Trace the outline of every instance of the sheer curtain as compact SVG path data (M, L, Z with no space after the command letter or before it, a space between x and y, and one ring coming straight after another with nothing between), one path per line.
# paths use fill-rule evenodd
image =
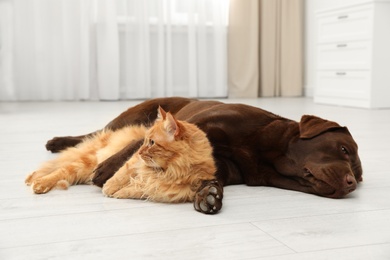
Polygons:
M148 98L160 96L219 97L227 96L227 22L228 0L59 0L1 0L0 7L0 100L115 100L119 99Z

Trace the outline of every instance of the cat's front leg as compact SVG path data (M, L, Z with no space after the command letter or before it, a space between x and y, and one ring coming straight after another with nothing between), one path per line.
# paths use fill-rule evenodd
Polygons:
M223 186L216 180L205 180L202 184L195 195L194 204L194 208L198 211L207 214L215 214L219 212L222 207L223 191Z
M104 195L114 198L123 199L131 199L129 198L138 199L142 199L144 195L144 190L143 192L144 184L142 181L136 181L136 171L134 167L137 163L137 159L133 157L118 170L113 177L108 180L104 185L102 190Z
M70 164L65 164L59 160L55 160L47 163L46 162L46 166L44 166L28 176L25 181L26 185L31 185L33 192L37 194L41 194L46 193L55 187L61 189L67 189L70 185L79 184L85 184L89 183L91 178L92 172L91 166L88 167L76 160ZM92 159L88 160L89 162L93 162L93 156ZM87 156L83 158L86 160Z
M50 174L51 173L56 169L59 167L56 167L56 161L50 161L48 162L47 162L43 165L37 170L30 174L25 178L25 181L26 185L30 186L36 180Z
M130 183L132 175L134 171L134 169L129 168L129 162L126 162L108 181L106 181L102 188L102 190L103 194L109 197L114 197L114 194L118 191L125 187Z
M111 196L109 197L120 199L144 199L145 194L144 194L143 190L138 187L137 187L131 183L117 191Z
M29 186L34 182L34 180L38 179L48 174L37 171L34 172L28 175L25 179L25 184Z
M65 171L66 170L60 168L49 174L40 178L35 179L31 184L33 192L37 194L42 194L46 193L55 187L62 189L67 189L70 184L68 178L65 176L68 175Z

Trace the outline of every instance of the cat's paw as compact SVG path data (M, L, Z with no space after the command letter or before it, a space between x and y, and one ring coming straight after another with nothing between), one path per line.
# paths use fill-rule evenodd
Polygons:
M25 178L25 183L26 185L31 186L35 181L36 180L41 178L47 175L48 174L50 173L48 172L46 172L41 170L37 170L30 174Z
M55 185L55 182L54 184L41 178L41 179L34 180L31 185L32 187L33 192L37 194L42 194L46 193L52 189Z
M34 176L35 172L34 172L30 174L26 177L25 182L25 184L29 186L33 183L34 180Z
M102 191L105 196L110 197L114 197L114 195L121 187L118 185L114 185L116 184L112 182L114 181L107 181L103 186Z
M134 187L128 186L116 189L110 188L105 188L106 185L104 185L103 190L104 195L108 196L107 197L119 199L123 199L138 198L136 199L142 198L143 193L134 189Z
M215 214L219 212L222 207L223 189L222 185L221 185L215 180L211 181L207 181L203 184L195 195L194 206L195 210L207 214Z
M34 193L39 194L43 194L48 192L54 188L65 190L68 189L69 185L70 185L68 181L66 180L62 180L56 181L58 182L48 180L44 178L40 178L32 182L32 189Z
M111 196L112 198L121 199L127 199L131 198L131 196L128 191L128 190L124 188L122 189L121 189L116 192Z

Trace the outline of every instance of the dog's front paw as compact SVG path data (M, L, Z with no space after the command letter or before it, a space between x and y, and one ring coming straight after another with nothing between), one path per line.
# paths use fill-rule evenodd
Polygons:
M114 166L108 158L107 160L100 163L94 171L94 175L92 179L92 183L97 186L102 188L107 181L109 179L114 175L118 168L115 164Z
M223 188L216 180L211 181L205 181L198 191L195 195L194 206L195 210L207 214L215 214L219 212L222 208Z
M108 158L104 161L100 163L94 171L94 175L92 179L93 184L100 187L103 187L107 181L115 175L115 174L125 163L139 148L143 144L143 139L141 140L137 140L132 142L127 146L117 153Z

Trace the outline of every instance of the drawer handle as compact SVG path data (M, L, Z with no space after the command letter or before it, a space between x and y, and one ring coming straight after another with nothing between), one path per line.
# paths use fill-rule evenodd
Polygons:
M347 19L348 17L348 15L340 15L342 16L338 16L339 21L341 19Z
M347 44L337 44L337 47L340 48L344 48L348 46Z
M344 76L348 73L344 72L336 72L336 75L339 76Z

